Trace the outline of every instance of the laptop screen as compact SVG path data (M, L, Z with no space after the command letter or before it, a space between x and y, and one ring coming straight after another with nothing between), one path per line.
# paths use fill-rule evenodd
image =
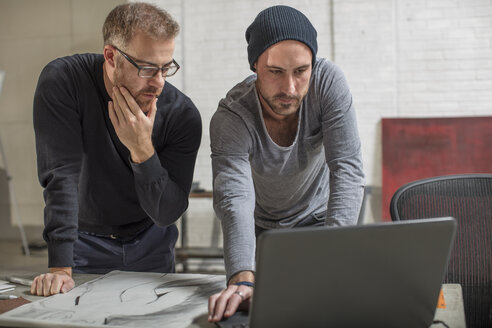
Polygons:
M456 222L452 217L410 221L390 222L359 226L308 228L268 231L259 236L256 281L249 317L250 327L351 327L370 326L427 327L432 323L442 281L456 230Z

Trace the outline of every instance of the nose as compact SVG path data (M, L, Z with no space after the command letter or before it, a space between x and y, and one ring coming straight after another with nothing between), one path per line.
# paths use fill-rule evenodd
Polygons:
M165 82L165 77L163 77L161 71L159 71L156 75L149 79L149 84L154 87L158 88L162 88Z
M296 90L296 84L294 76L290 74L286 74L282 82L281 91L282 92L286 94L291 95L295 94Z

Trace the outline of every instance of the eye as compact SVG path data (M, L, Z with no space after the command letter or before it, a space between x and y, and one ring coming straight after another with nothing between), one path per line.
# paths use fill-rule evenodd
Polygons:
M159 69L160 68L149 66L143 66L145 67L140 67L140 76L147 77L149 77L154 76Z
M301 75L307 71L307 69L305 68L301 68L303 69L298 69L294 72L298 75Z
M158 70L158 69L159 68L150 66L147 66L139 68L142 70L140 71L147 72L154 72Z
M278 75L282 73L282 71L280 70L270 70L271 73L275 75Z

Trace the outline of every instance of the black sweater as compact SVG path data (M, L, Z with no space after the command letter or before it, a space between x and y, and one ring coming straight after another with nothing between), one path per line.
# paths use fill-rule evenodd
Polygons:
M189 195L197 152L200 144L202 127L199 113L192 101L168 82L158 99L152 139L156 153L145 162L138 164L131 163L128 149L122 144L116 134L108 114L108 102L110 98L104 86L103 73L104 56L95 54L82 54L57 59L48 64L41 73L34 98L34 126L36 141L38 176L44 191L45 206L44 217L45 221L44 238L48 244L49 258L49 267L73 267L73 245L77 237L77 230L103 235L114 235L124 238L130 238L154 223L160 226L172 225L187 208Z

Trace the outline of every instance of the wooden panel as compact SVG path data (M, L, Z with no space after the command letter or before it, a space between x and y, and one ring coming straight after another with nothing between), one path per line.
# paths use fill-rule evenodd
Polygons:
M389 207L392 196L400 186L412 181L435 176L465 173L492 173L492 117L461 117L459 118L412 118L382 119L382 148L383 152L382 175L382 218L385 222L390 220Z

